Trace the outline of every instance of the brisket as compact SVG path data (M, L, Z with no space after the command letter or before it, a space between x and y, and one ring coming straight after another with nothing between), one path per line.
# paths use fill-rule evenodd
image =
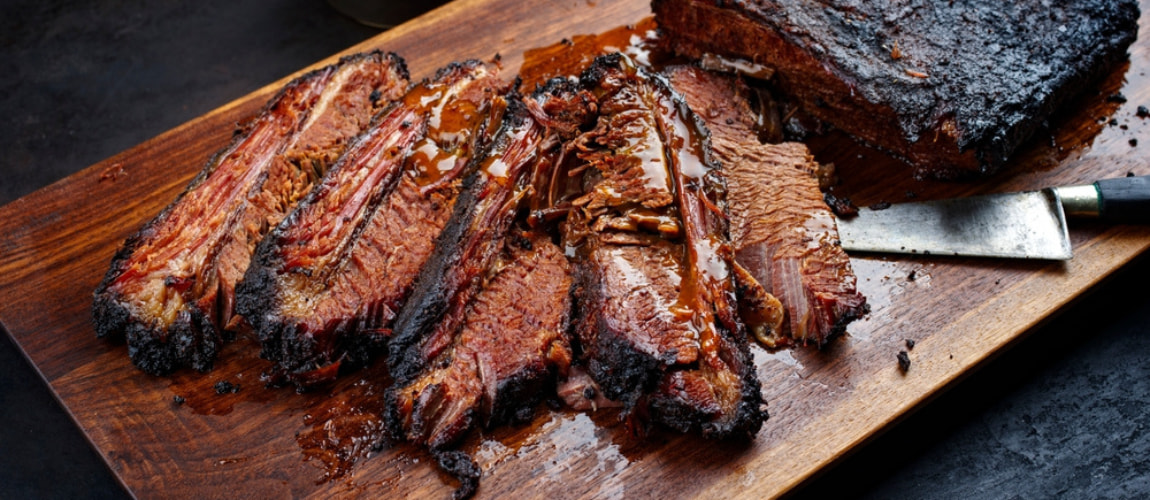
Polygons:
M770 346L780 343L780 336L786 335L801 343L814 343L820 346L845 330L846 325L866 312L865 298L856 290L856 280L848 257L839 244L835 218L823 200L816 174L818 167L805 146L799 143L761 144L755 137L755 117L750 105L748 87L737 77L720 75L689 66L677 66L665 70L673 86L706 123L711 133L713 151L723 166L728 180L732 242L734 246L736 260L753 277L744 285L753 289L755 281L780 300L787 310L780 331L767 328L756 331L758 337Z
M497 259L493 268L494 274L468 304L458 332L434 361L407 383L397 383L387 394L387 419L390 430L396 437L420 443L435 451L443 450L455 443L474 425L489 426L506 422L520 422L528 419L559 373L566 371L571 356L566 334L569 314L571 280L568 263L562 252L546 235L537 233L508 239L508 248Z
M622 401L630 411L640 408L656 421L682 431L696 430L709 437L754 436L766 417L742 322L738 319L726 214L726 188L719 167L712 158L706 129L662 79L638 68L626 57L617 54L598 58L581 77L581 84L598 97L600 116L597 126L575 139L578 163L568 171L582 187L582 194L570 201L574 207L564 228L564 243L576 255L576 333L582 361L608 398Z
M232 143L213 157L178 198L125 242L114 258L108 271L94 293L93 315L97 332L101 337L126 338L130 357L139 368L153 374L164 374L185 365L203 371L210 368L223 342L239 323L233 316L235 283L243 276L255 246L269 229L276 225L370 121L373 115L404 92L409 84L406 66L398 56L376 52L346 57L337 64L308 73L285 86L255 118L241 127Z
M555 163L564 155L563 139L572 136L591 114L590 99L567 80L554 80L525 100L513 96L497 136L467 179L448 226L440 235L432 257L420 273L415 290L397 318L389 347L389 363L395 383L385 396L387 425L396 439L411 440L431 448L442 468L461 481L456 497L468 496L474 490L476 465L465 454L449 450L475 423L486 425L527 419L547 388L553 387L556 373L566 373L571 359L567 330L570 302L570 277L566 258L542 231L525 236L512 226L525 209L538 203L524 201L540 195Z
M503 241L524 204L523 199L540 190L541 178L547 177L556 159L562 155L562 138L571 136L590 114L589 97L579 92L567 80L555 80L525 100L513 99L494 143L467 179L453 216L436 243L434 252L421 272L412 296L395 321L394 334L389 343L389 365L398 385L404 385L417 375L453 341L464 318L466 307L481 285L503 245Z
M773 84L811 115L910 162L918 176L953 178L994 171L1056 108L1117 65L1136 36L1139 10L1136 0L1075 0L1051 3L1032 0L1005 3L986 0L951 1L913 0L908 2L843 0L806 1L790 0L652 0L656 20L674 52L698 58L708 53L746 59L775 70Z
M609 399L625 401L632 404L652 387L660 374L669 366L688 366L698 360L698 338L693 326L676 311L681 283L682 247L653 236L639 235L624 244L615 243L613 235L588 232L580 243L581 255L577 267L579 313L577 317L576 331L586 356L587 369Z
M360 137L307 198L260 245L238 293L238 310L257 330L262 346L262 356L276 363L273 379L285 378L301 387L332 380L340 370L364 365L382 350L392 320L410 291L415 277L433 250L434 241L450 215L462 176L474 151L485 144L484 136L502 114L502 97L506 85L499 79L497 66L472 61L443 68L433 80L419 84L377 120L373 128Z

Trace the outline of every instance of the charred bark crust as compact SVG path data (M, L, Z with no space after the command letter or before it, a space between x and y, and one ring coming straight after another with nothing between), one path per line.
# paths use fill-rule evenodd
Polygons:
M669 352L666 360L654 357L637 349L625 333L618 331L606 324L606 318L596 310L605 299L601 273L589 266L576 265L574 314L576 331L594 332L592 343L578 343L577 348L588 372L608 399L622 402L628 410L634 407L643 395L653 390L665 365L673 363L676 352ZM585 335L579 335L583 342L587 340Z
M1079 0L1054 4L1034 1L1005 4L983 0L951 3L920 0L908 2L835 0L821 3L789 0L715 2L704 0L653 0L652 9L673 50L694 58L709 53L745 58L775 70L774 83L808 113L904 160L914 167L917 175L948 179L992 174L1055 109L1106 73L1114 69L1136 36L1139 7L1135 0Z

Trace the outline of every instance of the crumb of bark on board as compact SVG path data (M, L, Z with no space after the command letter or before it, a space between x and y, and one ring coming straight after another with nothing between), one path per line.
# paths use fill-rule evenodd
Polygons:
M173 396L172 401L175 405L181 405L185 403L185 398L181 396L177 395Z
M1119 103L1119 104L1127 102L1127 98L1123 94L1119 93L1114 93L1107 97L1107 102Z
M216 393L221 395L229 393L237 393L241 390L239 384L234 384L226 380L222 380L217 382L214 386Z
M908 351L900 351L897 355L898 365L901 372L905 373L910 369L911 361L907 352Z
M1135 173L1132 171L1127 171L1126 173L1126 177L1135 177Z
M1111 126L1117 126L1119 123L1117 119L1115 118L1113 118L1109 120L1108 125Z
M917 278L917 270L912 270L907 276L907 280L912 282L916 280Z
M858 208L853 204L849 198L842 197L838 197L829 192L824 194L824 201L839 218L850 218L858 215Z
M98 180L100 182L109 181L113 181L126 174L126 172L121 163L114 163L103 170Z
M889 202L885 201L880 201L880 202L873 204L868 207L872 210L884 210L889 208L893 205Z
M1137 139L1130 139L1129 142L1130 146L1133 147L1137 147L1138 142Z
M908 350L913 350L917 342L913 339L905 339L905 344Z
M1144 105L1137 107L1136 112L1136 116L1140 118L1145 118L1150 116L1150 108Z

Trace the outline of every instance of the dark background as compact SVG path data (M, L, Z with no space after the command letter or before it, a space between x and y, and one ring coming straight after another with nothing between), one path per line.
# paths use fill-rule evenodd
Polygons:
M7 203L244 95L379 32L348 19L322 1L5 1L0 6L0 181L0 204ZM1150 263L1143 257L1011 349L796 493L799 497L932 498L1144 498L1150 495L1150 292ZM0 498L121 498L127 495L7 335L0 338Z

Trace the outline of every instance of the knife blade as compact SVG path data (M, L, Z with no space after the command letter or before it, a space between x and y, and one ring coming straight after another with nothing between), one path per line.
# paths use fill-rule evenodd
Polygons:
M1071 259L1073 255L1066 216L1095 218L1111 222L1150 222L1150 176L1103 179L1092 184L1046 188L1035 191L992 194L953 199L894 204L884 209L862 208L854 218L836 218L842 247L849 251L1062 260Z

